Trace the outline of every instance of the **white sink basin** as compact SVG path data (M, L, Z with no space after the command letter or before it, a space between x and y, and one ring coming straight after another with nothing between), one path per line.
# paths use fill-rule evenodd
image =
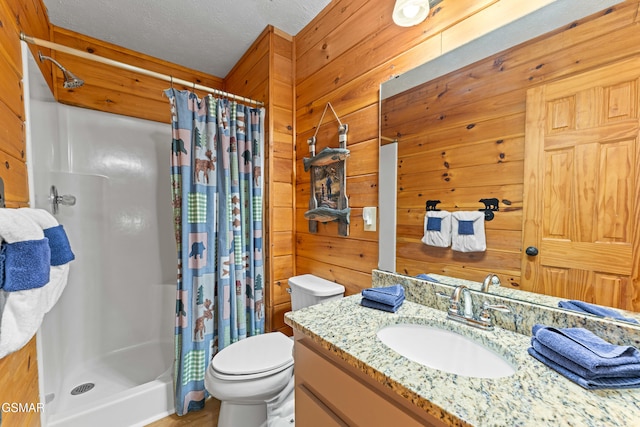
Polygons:
M386 345L403 356L413 361L434 369L468 377L491 378L507 377L515 373L515 368L501 356L470 339L457 333L431 326L412 324L398 324L384 327L377 332L378 338Z

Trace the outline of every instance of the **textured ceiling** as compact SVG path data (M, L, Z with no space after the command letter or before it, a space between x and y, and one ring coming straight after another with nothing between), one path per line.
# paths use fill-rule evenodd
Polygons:
M132 0L44 0L52 24L136 51L213 75L224 78L268 24L292 35L297 35L331 0Z

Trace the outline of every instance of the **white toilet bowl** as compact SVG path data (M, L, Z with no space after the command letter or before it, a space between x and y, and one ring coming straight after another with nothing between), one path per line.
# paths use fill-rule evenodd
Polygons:
M225 348L214 356L205 375L205 387L210 394L221 402L218 427L267 427L267 418L272 426L293 426L294 402L293 341L279 331L246 338ZM290 278L289 283L291 290L291 304L293 310L343 297L345 289L343 286L312 275L307 274Z
M288 404L293 398L293 341L279 331L250 337L230 345L215 355L205 375L205 387L212 396L221 401L220 413L218 421L218 427L235 427L239 426L256 427L267 425L267 411L278 413L280 417L293 419L293 404ZM279 405L291 409L290 414L279 410Z

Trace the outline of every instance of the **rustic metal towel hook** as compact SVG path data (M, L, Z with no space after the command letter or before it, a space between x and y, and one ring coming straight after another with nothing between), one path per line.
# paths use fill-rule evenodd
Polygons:
M484 211L486 221L491 221L494 217L494 212L499 210L499 200L496 198L488 198L484 199L478 200L486 206L478 211Z
M440 209L437 209L436 205L442 202L439 200L427 200L426 203L426 211L440 211Z

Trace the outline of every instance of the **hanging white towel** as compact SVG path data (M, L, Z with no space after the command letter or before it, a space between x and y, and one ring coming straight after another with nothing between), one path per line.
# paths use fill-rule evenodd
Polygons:
M452 214L451 235L451 246L453 250L461 252L482 252L486 250L486 242L484 226L485 216L483 211L459 211Z
M4 288L0 290L0 358L20 349L29 342L40 326L46 313L50 310L57 301L66 285L69 271L68 263L52 266L49 246L51 243L49 239L45 239L45 231L58 226L57 220L44 210L24 208L25 209L0 209L0 243L8 245L24 242L25 248L18 254L25 257L28 263L30 254L36 254L37 245L29 248L29 244L45 241L49 255L47 259L47 278L43 284L22 283L22 290L7 290L12 286L8 277L4 278ZM39 264L34 264L34 268L41 268ZM59 230L58 236L64 231ZM69 254L64 255L69 259ZM68 247L69 253L73 255Z
M34 336L42 321L46 304L43 298L43 287L51 277L47 274L43 283L29 283L30 276L24 275L26 282L19 285L25 290L14 290L14 284L20 276L9 277L8 265L2 265L4 277L3 289L0 289L0 358L20 349ZM17 209L0 209L0 239L7 252L15 247L8 247L25 242L26 248L16 247L17 258L28 257L32 250L27 246L32 242L40 242L45 239L42 229L30 219L19 213ZM32 253L37 254L38 250L33 249ZM8 261L4 257L3 262ZM41 273L39 277L45 277Z
M424 218L424 235L421 241L426 245L438 247L449 247L451 244L451 213L443 210L441 211L427 211Z

